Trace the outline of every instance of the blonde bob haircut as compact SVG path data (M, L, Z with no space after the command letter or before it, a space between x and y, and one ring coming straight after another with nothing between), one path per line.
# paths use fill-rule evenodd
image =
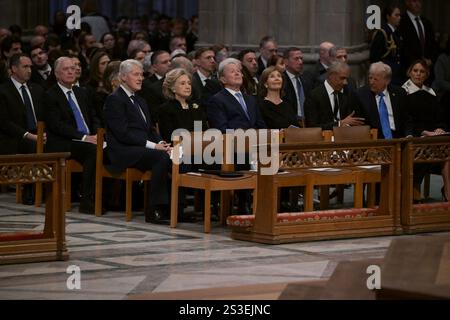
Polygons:
M174 100L175 98L175 85L176 81L182 76L187 75L192 84L192 75L184 69L182 68L177 68L168 72L163 83L163 94L166 98L170 100Z

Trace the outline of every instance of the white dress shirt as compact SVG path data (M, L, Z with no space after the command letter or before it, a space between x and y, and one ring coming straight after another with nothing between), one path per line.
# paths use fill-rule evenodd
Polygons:
M334 113L335 106L334 99L334 93L335 91L331 86L327 80L326 79L324 83L328 96L328 97L332 107L332 112ZM340 119L341 119L340 110L339 110L337 114L337 118ZM343 90L341 90L340 93L343 93Z

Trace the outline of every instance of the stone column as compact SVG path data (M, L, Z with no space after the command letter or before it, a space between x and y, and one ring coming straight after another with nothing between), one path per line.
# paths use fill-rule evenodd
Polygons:
M349 52L350 63L359 65L368 59L367 43L365 33L365 22L366 1L356 0L280 0L276 1L264 0L199 0L200 39L199 46L223 43L227 45L234 51L249 48L258 49L260 39L266 35L273 35L278 41L281 49L291 46L299 46L305 54L305 63L311 65L318 59L318 47L320 43L326 40L347 48Z

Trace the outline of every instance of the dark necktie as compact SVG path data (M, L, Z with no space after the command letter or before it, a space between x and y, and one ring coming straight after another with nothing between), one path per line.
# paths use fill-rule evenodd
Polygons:
M340 92L336 91L333 92L334 98L334 108L333 112L335 121L339 121L340 119L340 113L339 115L340 107L340 102L339 98Z
M390 124L388 111L384 98L384 93L380 93L379 96L380 97L379 108L380 120L382 128L383 136L384 134L385 139L391 139L393 138L392 133L392 129L391 131Z
M24 84L21 87L21 91L26 111L27 125L27 130L32 131L36 130L36 119L33 110L32 102Z
M419 38L421 45L422 53L424 52L425 46L425 38L424 31L420 22L420 18L418 17L415 18L415 19L418 29L419 34Z
M239 92L234 95L238 98L238 99L241 106L248 120L249 119L250 119L248 112L247 105L246 107L245 101L243 97L242 93Z
M146 123L147 121L147 120L144 113L143 112L138 102L137 101L136 97L134 95L130 96L130 97L133 102L133 106L134 105L141 116Z
M296 82L298 99L299 103L298 108L298 116L299 118L303 118L304 116L304 109L305 95L303 87L298 75L295 78Z
M77 128L78 132L83 135L87 135L89 134L89 130L84 120L80 110L78 108L71 96L72 92L73 91L69 91L67 92L68 100L69 104L74 116L75 120L76 120Z

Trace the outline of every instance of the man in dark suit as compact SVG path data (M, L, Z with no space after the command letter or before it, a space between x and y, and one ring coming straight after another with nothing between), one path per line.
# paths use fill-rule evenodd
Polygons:
M273 55L277 54L278 50L278 45L276 41L273 37L269 36L266 36L261 39L260 44L260 55L258 58L258 74L257 72L258 78L259 78L264 70L267 68L268 61L272 58Z
M228 58L219 65L219 78L225 88L211 98L208 103L207 112L209 124L211 128L216 128L223 132L229 129L260 129L267 128L257 106L255 98L251 96L241 92L241 87L243 82L242 67L239 60L232 58Z
M213 80L217 80L215 74L217 67L215 59L215 54L213 50L208 47L200 48L195 52L195 58L194 62L197 67L197 71L193 73L192 82L193 91L197 96L193 96L193 100L202 101L207 101L211 96L218 92L210 92L207 83Z
M48 55L41 47L37 46L32 48L30 53L33 64L32 73L30 81L34 83L38 84L45 89L48 89L50 86L50 77L52 69L48 62Z
M408 119L403 100L405 95L404 90L390 85L392 74L392 69L388 65L381 62L378 62L371 65L369 71L369 84L363 87L358 90L358 96L364 109L364 113L367 115L366 122L373 128L378 129L378 137L381 139L401 138L412 134L411 125L411 121Z
M307 72L303 72L303 53L299 48L291 47L284 51L284 61L286 68L284 75L284 91L285 95L282 99L288 102L297 116L300 123L303 123L304 117L304 106L306 98L313 87L313 82L312 75Z
M170 145L163 141L155 129L145 100L135 94L141 89L143 78L143 69L141 64L134 60L127 60L121 63L119 74L121 81L121 86L107 98L104 109L106 128L107 154L113 170L120 172L129 167L133 167L143 171L152 170L152 178L150 184L149 209L145 214L145 222L167 223L169 216L168 210L169 196L168 174L171 167L171 161L169 157Z
M403 59L405 67L408 68L415 60L423 58L430 64L436 60L438 52L438 47L435 40L434 28L431 21L421 15L422 9L422 0L405 0L405 4L407 9L406 13L402 17L398 30L403 42Z
M352 91L345 87L350 74L350 68L345 62L337 61L332 64L327 72L327 80L321 85L315 88L310 94L306 100L305 105L305 121L306 127L320 127L324 130L332 130L333 127L344 126L355 126L364 125L364 113L361 104L356 95Z
M36 129L37 121L42 120L42 98L44 91L40 86L28 83L31 76L31 59L25 54L17 54L11 57L10 62L11 78L0 87L0 117L2 120L2 125L0 129L0 139L1 143L0 154L34 153L36 150L36 140L37 142Z
M10 59L10 65L11 75L10 79L0 86L0 119L2 119L2 125L0 128L0 154L27 154L36 152L36 143L37 139L36 130L37 121L41 119L43 89L37 85L28 83L31 76L31 69L32 63L29 57L24 54L15 54ZM32 185L25 185L22 198L24 204L30 205L33 204ZM43 137L45 142L46 136Z
M71 157L79 162L83 165L82 184L81 192L82 196L80 203L79 212L93 214L94 210L95 171L96 165L96 147L97 139L96 132L100 125L99 121L95 116L95 109L90 105L87 92L83 89L73 85L76 81L74 61L68 57L62 57L56 60L54 68L57 84L49 89L45 97L45 101L47 109L45 113L46 122L48 129L48 140L46 152L71 152Z
M330 42L324 42L320 44L319 49L319 59L316 63L312 72L312 74L314 82L314 86L317 86L321 84L326 80L326 76L327 70L331 64L332 62L331 58L330 57L329 52L332 47L334 47L334 44Z

